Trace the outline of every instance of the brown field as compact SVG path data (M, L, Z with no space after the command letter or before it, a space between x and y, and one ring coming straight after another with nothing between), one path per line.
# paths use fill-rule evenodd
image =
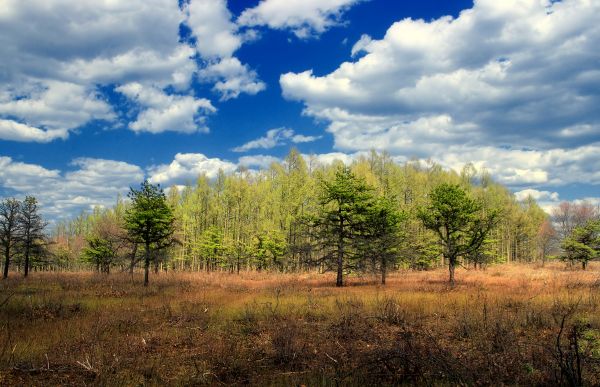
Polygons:
M143 288L141 275L112 274L108 276L86 273L35 273L27 280L14 277L0 284L0 385L196 385L243 384L268 385L396 385L400 384L489 385L509 384L532 385L600 385L600 263L593 263L587 271L566 269L562 263L542 267L531 265L501 265L482 270L457 270L458 285L453 289L448 288L446 270L394 273L384 288L372 277L351 277L346 288L334 288L334 278L328 275L248 273L240 274L169 273L152 276L149 288Z

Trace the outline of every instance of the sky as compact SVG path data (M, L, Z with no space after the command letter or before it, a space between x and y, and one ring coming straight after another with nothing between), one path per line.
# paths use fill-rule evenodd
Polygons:
M412 159L431 160L458 171L469 161L511 189L519 200L531 195L548 211L562 200L600 202L600 22L600 2L595 0L478 0L474 1L304 0L3 0L0 9L0 197L36 195L47 218L54 220L72 217L95 206L109 206L146 178L165 187L193 182L202 172L214 177L220 168L229 174L241 166L258 170L284 157L292 146L326 164L337 158L347 163L372 149L389 152L399 163Z

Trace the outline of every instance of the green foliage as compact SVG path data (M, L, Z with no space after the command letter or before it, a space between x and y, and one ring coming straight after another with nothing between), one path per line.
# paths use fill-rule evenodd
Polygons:
M138 243L143 243L145 247L145 271L144 284L148 285L148 274L150 262L151 248L161 249L170 246L173 241L171 238L175 231L174 224L175 220L172 209L167 203L165 195L160 186L155 186L151 184L146 180L141 185L140 190L130 189L129 197L132 202L131 207L126 210L124 219L125 223L125 227L129 235L130 239Z
M45 240L44 229L47 224L42 218L38 211L38 203L36 198L32 196L26 196L21 204L19 214L17 220L18 225L20 231L18 239L22 249L24 258L24 276L27 277L31 264L32 255L36 258L41 257L45 252Z
M97 270L109 274L110 266L116 258L117 253L110 240L96 236L92 236L87 239L88 246L83 249L82 256L84 260L96 266Z
M587 266L588 262L596 258L600 257L600 220L590 220L583 225L575 227L570 234L563 241L561 247L563 248L564 252L562 259L572 263L576 262L580 262L584 270Z
M371 255L374 272L377 266L381 274L382 283L385 283L385 276L390 267L394 267L400 257L400 246L403 239L402 231L400 225L407 219L406 214L397 210L390 199L383 197L378 197L369 205L366 221L364 237L364 243L362 247L365 256Z
M454 284L454 268L459 257L477 256L488 234L494 225L499 213L495 210L483 212L483 205L475 199L471 198L461 186L454 184L443 183L433 189L430 195L430 205L419 209L418 216L423 223L425 227L436 232L443 246L443 254L448 261L450 269L450 281Z
M139 243L163 245L174 232L174 217L172 209L168 205L163 190L158 186L152 185L146 180L141 185L140 190L131 189L128 195L132 202L131 207L125 212L125 227L131 238Z
M341 167L336 170L335 175L332 181L322 180L319 201L320 207L318 215L314 218L313 226L318 232L318 240L322 249L326 251L324 258L327 267L335 267L337 271L337 286L343 286L343 271L358 267L360 263L360 237L368 232L368 222L374 202L373 189L366 184L363 180L356 177L348 167Z
M220 172L213 178L202 175L181 190L171 189L166 199L159 189L146 182L138 192L139 203L119 201L113 209L95 211L58 224L55 233L55 251L63 256L78 257L89 235L112 239L115 246L125 239L129 242L117 258L120 265L127 259L133 267L136 263L134 243L144 244L143 231L146 220L157 223L158 234L167 236L162 242L150 242L150 250L162 249L160 256L168 257L170 266L179 270L230 271L262 269L283 271L338 270L338 251L342 252L342 274L361 272L382 273L384 258L386 270L407 267L415 269L433 268L449 262L441 259L445 248L436 230L427 228L419 217L420 209L428 212L435 198L431 193L434 188L444 184L458 186L465 194L456 198L452 208L461 208L463 198L477 210L466 217L470 225L455 235L459 244L468 244L470 229L481 240L475 231L479 225L486 227L487 216L501 210L479 248L458 256L465 264L530 261L555 253L550 242L552 227L540 228L545 222L548 227L548 217L533 200L517 201L510 191L491 180L488 173L467 165L460 174L446 170L434 163L413 160L403 164L395 163L389 154L372 152L345 166L340 162L322 163L315 157L306 157L293 149L281 163L272 163L269 168L258 171L240 169L230 174ZM98 226L106 219L125 228L127 235L114 239L112 233L98 234ZM159 254L152 254L156 266ZM152 202L159 202L155 212ZM68 249L68 255L59 250Z

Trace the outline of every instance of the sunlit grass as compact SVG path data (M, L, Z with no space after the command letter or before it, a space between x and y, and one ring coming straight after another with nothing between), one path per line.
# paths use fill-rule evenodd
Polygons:
M5 333L0 344L0 382L29 384L35 381L112 384L263 383L283 384L319 380L323 383L345 382L390 384L414 382L551 384L559 381L560 365L556 359L558 322L570 307L575 312L567 318L568 328L580 326L586 336L581 345L587 349L583 374L589 384L599 383L600 341L595 339L600 331L600 265L592 264L587 272L566 269L561 263L540 267L532 265L502 265L483 270L458 270L456 288L448 287L446 270L394 273L383 287L375 277L350 277L345 288L334 288L334 277L328 274L222 273L164 273L152 276L149 288L143 287L141 276L118 273L107 276L88 273L34 273L27 281L14 277L2 283L2 294L12 295L0 311L0 322Z

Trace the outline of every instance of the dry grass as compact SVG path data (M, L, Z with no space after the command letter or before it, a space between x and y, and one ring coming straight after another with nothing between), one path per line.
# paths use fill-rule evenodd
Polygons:
M0 384L45 385L143 385L250 384L270 385L461 384L514 384L537 385L600 384L600 264L594 263L588 271L568 270L559 264L542 267L519 265L496 266L484 271L457 271L458 287L449 289L446 270L395 273L382 288L372 277L351 278L346 288L333 288L334 278L329 275L248 273L240 274L170 273L152 277L149 288L141 286L141 276L113 275L107 277L85 273L36 273L27 280L12 278L0 284L0 327Z

